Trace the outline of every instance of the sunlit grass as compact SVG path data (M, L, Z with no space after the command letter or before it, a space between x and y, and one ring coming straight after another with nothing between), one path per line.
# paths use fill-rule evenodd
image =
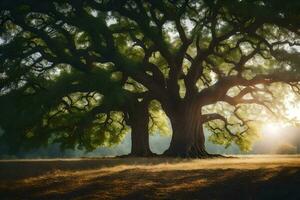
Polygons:
M138 198L145 197L158 199L171 198L180 198L191 197L203 194L208 198L215 197L223 193L229 195L237 189L233 187L245 187L250 184L272 184L278 177L283 180L286 176L300 179L300 157L296 156L242 156L234 158L214 159L202 160L153 158L149 159L143 158L137 158L119 159L115 158L99 159L65 159L33 160L25 161L21 160L15 161L0 161L1 170L0 173L0 192L10 199L30 198L41 199L47 198L54 199L97 199ZM225 185L230 183L230 187ZM223 184L225 188L221 188ZM250 194L245 193L246 196Z

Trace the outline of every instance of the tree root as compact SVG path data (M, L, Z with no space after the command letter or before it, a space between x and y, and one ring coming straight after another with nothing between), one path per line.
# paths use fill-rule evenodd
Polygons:
M148 153L140 154L130 153L126 155L115 156L118 158L129 158L144 157L148 158L151 157L158 157L159 155L152 152L146 152Z
M190 150L188 151L183 152L179 151L172 151L169 149L164 152L161 156L164 157L172 157L183 158L200 159L205 159L222 158L234 158L231 156L227 156L219 154L211 154L207 152L204 148L190 148Z

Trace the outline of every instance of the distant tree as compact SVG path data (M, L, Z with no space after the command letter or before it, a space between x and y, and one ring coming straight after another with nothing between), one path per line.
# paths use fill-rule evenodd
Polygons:
M275 153L278 154L293 154L297 153L297 148L294 146L290 144L285 144L287 143L283 144L282 144L277 148Z
M145 93L160 102L170 120L173 132L170 146L164 155L187 157L205 157L210 155L205 151L204 141L203 124L214 133L211 139L220 144L229 145L233 142L246 149L253 137L254 127L253 123L266 110L274 114L280 114L272 107L279 98L275 98L284 92L274 88L285 83L296 93L298 92L299 72L299 38L300 6L298 1L282 2L278 0L271 1L267 0L254 1L246 0L166 0L158 1L126 0L116 0L40 1L36 0L16 1L2 0L0 6L5 9L1 11L1 25L5 26L10 36L5 41L1 48L14 43L15 34L29 42L30 50L23 52L17 43L15 50L20 55L11 57L8 53L1 53L3 76L2 81L11 83L17 73L9 73L10 70L20 67L24 59L32 59L32 65L43 70L56 66L56 74L62 63L91 75L105 64L110 64L123 82L123 89L133 93L129 86L133 83L142 88L141 94ZM22 87L23 75L14 80L16 87ZM135 119L140 119L146 112L131 111L137 115ZM280 113L284 111L283 107L278 106ZM23 66L22 70L29 69ZM135 102L140 102L141 98Z

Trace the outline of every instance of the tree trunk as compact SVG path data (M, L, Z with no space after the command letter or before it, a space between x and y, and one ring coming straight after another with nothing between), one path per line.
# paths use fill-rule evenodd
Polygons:
M143 102L138 102L135 104L135 108L129 114L131 129L131 139L132 143L130 156L138 156L140 157L149 156L153 155L151 151L150 152L149 141L148 125L149 121L148 102L147 102L141 101Z
M208 157L209 155L205 149L205 138L201 118L201 107L195 103L189 102L191 103L185 103L178 107L178 109L174 109L167 112L169 116L171 123L173 131L172 138L169 149L163 153L167 156L182 157L199 158Z

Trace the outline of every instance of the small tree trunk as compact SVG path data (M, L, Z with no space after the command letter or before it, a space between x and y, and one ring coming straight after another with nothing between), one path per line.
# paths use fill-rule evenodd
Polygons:
M177 109L169 112L168 111L173 131L172 139L170 145L169 150L165 151L164 155L169 156L182 157L199 158L208 157L209 155L205 149L205 138L201 118L201 107L196 104L192 103L185 103Z
M150 151L149 142L149 138L148 127L149 119L148 104L149 103L141 101L143 102L137 102L133 111L129 114L131 129L131 142L132 140L131 154L129 155L143 157L152 155L152 152Z

